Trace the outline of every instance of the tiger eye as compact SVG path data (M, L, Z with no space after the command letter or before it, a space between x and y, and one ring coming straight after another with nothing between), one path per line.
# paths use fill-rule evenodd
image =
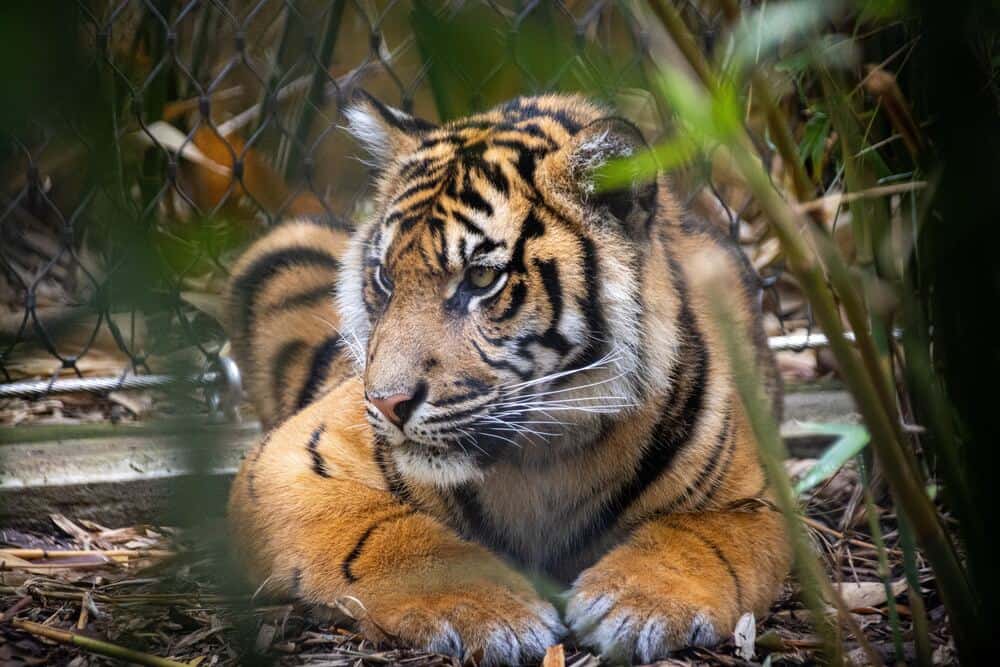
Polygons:
M467 274L467 279L472 286L479 289L483 289L488 287L494 283L498 276L498 271L494 268L478 266L470 268Z

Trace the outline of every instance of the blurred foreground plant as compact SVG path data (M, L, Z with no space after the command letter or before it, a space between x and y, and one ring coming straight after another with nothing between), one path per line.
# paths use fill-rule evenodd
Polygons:
M878 111L856 109L856 89L848 91L843 51L821 48L829 41L816 38L821 30L886 15L901 19L882 3L861 3L858 9L839 3L802 1L763 5L751 16L743 16L736 0L717 0L730 28L729 40L721 39L714 63L703 54L675 6L666 0L652 0L651 8L678 47L698 83L680 68L664 65L655 91L677 115L678 134L646 153L609 166L601 175L608 185L619 184L637 171L648 175L682 165L699 152L723 151L763 211L784 255L785 265L797 280L830 342L840 375L852 393L868 429L880 473L887 483L904 528L911 531L934 569L940 594L949 612L956 643L964 661L986 655L988 645L982 613L984 591L961 558L929 493L929 469L914 449L914 436L904 430L899 401L909 387L893 386L904 357L896 353L891 331L896 321L910 334L907 349L923 374L929 370L931 354L922 311L911 305L898 314L890 304L908 301L899 267L917 239L906 248L894 241L887 202L867 192L879 185L880 160L868 133ZM809 204L817 195L772 82L776 76L765 65L781 50L795 52L823 92L831 144L840 149L833 155L852 199L851 221L856 241L856 267L850 266L828 231L820 209ZM780 452L767 450L776 439L775 427L757 412L739 346L731 340L730 352L738 371L735 376L763 449L761 453L787 518L796 512L787 482L781 483ZM767 147L776 151L790 180L790 191L773 181L745 124L742 110L750 108L750 96L764 110ZM965 488L954 442L943 442L942 469L960 519L973 522L971 491ZM792 522L790 530L799 560L798 571L812 607L825 581L801 546L801 527ZM924 376L921 395L934 411L924 417L950 421L934 379ZM841 654L821 622L819 630L827 639L828 660L840 663ZM950 424L936 424L931 428L942 440L948 437ZM899 124L906 106L897 103L889 121ZM845 336L845 319L856 339L853 346ZM915 155L911 180L920 170L920 156ZM836 41L852 45L852 37L836 37ZM913 124L900 134L914 136ZM919 150L920 139L905 142ZM871 68L863 84L878 70Z

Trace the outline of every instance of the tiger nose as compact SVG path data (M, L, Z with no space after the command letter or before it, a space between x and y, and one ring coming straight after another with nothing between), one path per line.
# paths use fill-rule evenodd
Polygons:
M415 400L412 394L399 393L381 398L377 398L369 397L369 401L392 423L401 428L413 412L419 402Z

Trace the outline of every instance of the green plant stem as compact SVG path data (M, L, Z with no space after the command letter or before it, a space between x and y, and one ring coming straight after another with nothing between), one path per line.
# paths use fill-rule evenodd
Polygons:
M907 582L907 593L913 624L913 630L918 666L923 667L931 667L933 663L932 652L929 640L929 624L922 595L916 559L916 547L909 522L904 514L899 513L897 519L900 541L903 552L904 571Z
M682 18L670 0L650 0L650 6L698 77L706 88L714 91L717 87L717 80L713 71L684 22Z
M752 89L756 92L758 101L764 110L770 136L786 167L790 172L795 195L800 202L808 202L816 196L816 189L806 171L804 164L799 156L791 130L771 90L768 80L761 70L755 69L750 73ZM736 0L718 0L730 28L740 21L741 10ZM816 210L816 216L809 216L818 224L823 224L820 212Z
M841 639L836 627L827 618L824 593L831 588L802 524L795 495L782 464L786 456L778 427L771 414L761 390L762 384L754 371L756 366L742 344L733 333L737 328L724 304L727 302L723 289L713 289L713 308L712 317L724 335L731 368L740 398L749 418L758 446L759 456L770 486L774 491L776 502L782 514L794 556L796 574L802 586L803 599L810 611L814 626L822 639L827 665L845 665Z
M881 367L863 362L845 338L839 310L827 285L824 274L800 231L803 226L813 227L793 211L777 192L755 157L751 142L744 132L740 132L729 142L734 161L771 225L783 248L789 269L796 277L811 305L821 327L828 337L843 378L850 389L872 436L872 445L888 481L906 514L911 518L917 540L922 546L935 570L943 598L950 612L953 630L960 652L969 656L982 654L979 647L986 646L976 629L978 622L977 605L955 550L937 515L902 440L898 436L901 428L889 417L875 370ZM690 33L677 14L661 1L652 0L658 16L676 17L678 22L664 21L664 26L686 54L682 43L695 43ZM715 77L708 71L709 93L718 93ZM697 73L705 60L699 55L690 61ZM865 339L863 327L857 333L859 348ZM862 357L872 352L862 349Z
M186 663L176 661L136 651L111 643L95 639L76 633L28 621L14 619L11 624L24 631L59 643L77 646L87 651L114 658L135 664L146 665L154 667L188 667Z
M293 181L302 171L302 163L307 155L306 144L316 114L323 103L325 86L330 77L328 70L339 31L345 6L345 0L337 0L328 7L327 22L317 56L313 78L295 131L289 160L285 171L286 180Z
M762 209L768 216L785 251L789 269L796 276L812 307L820 326L829 338L831 350L838 362L842 374L872 435L872 444L886 477L908 515L913 517L915 533L933 565L941 583L942 595L951 611L956 639L960 644L971 640L965 633L975 628L976 610L966 577L951 543L901 443L897 438L896 428L885 412L875 383L846 339L838 310L821 271L798 232L800 225L792 211L772 187L770 181L744 145L736 144L734 157Z
M856 459L859 467L869 528L876 550L878 562L878 573L883 582L886 594L887 607L896 657L896 665L905 665L903 641L899 615L892 586L891 573L882 532L880 527L877 509L871 489L871 480L863 455L859 455Z
M795 558L796 573L803 587L803 595L813 617L816 628L823 640L828 664L844 664L842 646L837 629L828 619L825 601L832 603L839 618L860 644L872 665L882 666L881 658L860 628L841 597L834 589L821 565L805 531L795 492L783 465L787 455L779 428L770 409L756 365L746 344L735 332L741 330L729 313L725 287L718 283L710 284L712 309L711 316L723 334L732 375L739 395L751 424L758 447L759 457L785 522Z
M813 243L823 262L832 286L840 297L846 314L857 339L857 347L861 352L864 363L876 381L882 404L890 419L898 421L896 408L884 364L879 358L878 349L869 330L867 310L854 285L854 281L836 246L822 228L822 220L817 209L817 215L809 217L817 224L817 228L810 230ZM770 134L786 168L790 170L796 197L802 202L811 200L815 195L815 190L806 172L804 164L795 146L791 130L767 79L759 69L751 72L751 81L759 102L765 110ZM735 25L740 19L740 8L735 0L718 0L729 25ZM715 85L710 75L705 81L707 85Z

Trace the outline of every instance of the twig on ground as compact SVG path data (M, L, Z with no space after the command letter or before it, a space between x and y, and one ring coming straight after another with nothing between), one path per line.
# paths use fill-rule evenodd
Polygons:
M12 626L34 635L64 644L77 646L87 651L143 665L148 665L154 667L187 667L189 663L184 663L136 651L108 642L95 639L69 631L44 625L30 621L12 620Z

